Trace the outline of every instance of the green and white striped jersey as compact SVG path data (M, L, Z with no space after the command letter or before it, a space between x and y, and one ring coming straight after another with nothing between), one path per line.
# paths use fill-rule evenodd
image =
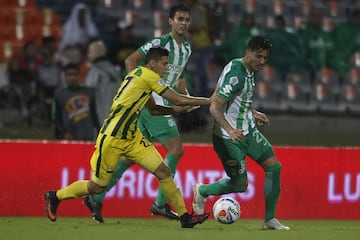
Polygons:
M173 37L171 32L158 37L154 38L143 45L137 50L144 59L150 48L160 46L168 50L170 54L169 55L169 70L162 78L165 83L169 86L173 88L176 82L179 78L184 70L190 57L191 53L191 46L187 41L183 41L181 46L178 45ZM155 100L156 104L161 105L169 106L169 102L165 99L158 95L153 92L153 96Z
M217 84L219 88L217 95L227 101L227 105L224 114L226 119L232 127L244 130L244 135L249 134L249 129L255 127L255 120L253 117L251 109L253 92L255 84L254 81L254 72L249 72L243 62L243 58L237 58L229 62L224 68L220 76ZM230 138L228 134L216 121L213 130L215 135L224 138Z

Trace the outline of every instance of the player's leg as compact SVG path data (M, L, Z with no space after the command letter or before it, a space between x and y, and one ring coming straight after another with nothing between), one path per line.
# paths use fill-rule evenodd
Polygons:
M132 164L132 163L125 158L121 158L113 175L108 184L104 190L104 191L98 194L88 195L84 197L83 203L90 211L93 218L97 223L103 223L104 221L102 214L103 203L102 202L107 192L111 190L113 186L115 186L117 183L121 178L123 174Z
M173 179L167 166L162 162L156 169L153 173L159 180L160 186L162 189L163 193L169 201L174 207L179 216L180 221L183 228L193 228L196 224L200 224L206 220L209 217L209 213L205 213L197 215L191 215L187 212L184 201L180 192L179 188L177 188Z
M149 142L145 141L145 144L136 144L133 150L129 152L128 156L130 160L132 160L148 171L153 173L157 178L165 196L175 208L180 217L181 226L185 228L191 228L195 225L201 223L206 220L209 216L209 214L206 214L195 216L188 214L186 209L184 200L171 175L170 170L167 165L163 161L161 156L154 146ZM135 139L136 142L141 142L139 141Z
M165 164L169 167L172 177L174 177L176 172L176 168L180 159L183 154L183 147L181 138L177 129L176 127L176 129L172 129L172 130L165 133L158 137L159 142L160 142L165 149L166 151L166 155L164 159ZM155 203L159 205L160 206L165 205L167 201L162 192L161 188L159 188L157 197L155 201Z
M140 130L147 140L152 141L156 138L162 145L166 151L166 155L164 159L165 162L170 169L172 177L174 176L176 171L176 167L183 152L183 148L182 143L178 129L174 118L170 116L154 116L149 113L146 109L141 111L141 115L137 125ZM163 216L170 219L178 219L178 215L170 209L169 205L167 204L167 200L162 191L160 186L155 202L151 205L150 211L152 215L158 215Z
M183 153L183 147L181 138L179 135L178 129L175 127L169 129L169 131L162 135L157 138L166 150L166 155L164 160L165 164L169 167L172 177L174 177L176 172L176 168L181 157ZM166 217L170 219L178 219L178 215L172 211L167 204L167 200L163 192L161 187L160 187L155 201L150 210L152 214L156 215L160 215Z
M113 186L115 186L119 180L120 180L123 175L123 174L133 163L127 160L126 158L122 157L119 162L117 167L112 177L109 182L109 183L103 192L99 194L96 194L92 195L93 200L94 200L97 202L102 202L107 192L111 190Z
M48 216L51 221L56 221L56 211L59 204L61 200L76 198L86 195L91 194L96 194L100 193L104 190L112 176L112 172L108 169L115 169L119 160L121 154L117 155L117 151L111 151L111 147L110 142L112 141L112 137L105 136L100 134L97 140L96 148L91 158L90 163L92 171L92 176L91 180L80 180L73 183L68 186L56 191L50 191L45 194L46 206L46 211Z
M265 202L265 214L264 229L289 230L290 228L281 224L275 217L276 209L281 190L280 186L280 182L281 164L277 159L270 143L259 131L255 129L255 130L250 133L249 146L248 150L249 156L262 166L265 172L264 190Z
M113 186L120 180L124 173L133 163L129 161L124 157L123 156L120 160L111 180L103 193L94 195L91 198L97 202L102 202L107 192L110 191ZM146 127L142 120L140 118L137 124L137 126L141 131L143 133L144 137L150 141L151 141L152 137L151 138L150 133L147 132Z
M57 217L57 209L62 199L63 200L75 198L76 198L89 194L89 191L88 187L89 181L87 180L81 180L83 181L78 181L74 182L68 186L59 190L51 190L45 193L45 201L46 203L45 210L49 219L52 221L56 221Z
M246 150L245 146L241 143L235 143L231 140L218 137L214 135L213 138L213 145L216 152L221 161L228 178L222 178L215 182L210 184L203 184L199 183L195 184L194 189L193 208L196 213L200 214L204 212L204 208L205 202L207 197L213 195L220 195L230 193L238 192L242 192L246 191L248 183L247 178L246 164L245 163Z
M99 194L88 195L84 198L83 203L90 211L94 220L98 223L103 223L104 221L102 214L102 210L103 206L102 202L107 192L111 190L117 183L121 178L125 172L133 163L125 158L123 156L120 160L118 165L109 183L103 192ZM147 121L144 117L150 116L152 115L145 109L141 112L141 116L137 123L137 126L147 140L152 141L152 137L146 126ZM158 212L161 210L166 213L171 211L169 207L166 212L162 209L159 209ZM175 214L172 215L176 218L178 217Z

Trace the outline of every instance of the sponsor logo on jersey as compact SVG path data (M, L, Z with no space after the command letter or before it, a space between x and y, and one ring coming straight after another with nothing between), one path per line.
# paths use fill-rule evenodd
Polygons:
M177 74L181 74L183 71L183 67L181 66L170 64L169 65L169 72Z
M232 87L230 84L226 84L225 86L221 88L220 93L224 95L229 95L232 91L233 88Z
M155 39L151 42L149 42L143 45L142 49L146 52L150 50L150 48L155 47L159 47L161 42L160 41L159 39Z
M161 79L159 79L158 84L161 86L165 85L164 81Z
M231 77L229 82L232 86L236 86L234 85L238 84L238 82L239 82L237 77Z

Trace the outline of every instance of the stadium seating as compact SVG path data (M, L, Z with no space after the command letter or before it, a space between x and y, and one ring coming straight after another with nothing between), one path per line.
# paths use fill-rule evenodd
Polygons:
M257 82L267 81L271 86L274 96L264 101L260 99L259 105L266 110L275 111L278 106L278 112L287 112L296 111L328 113L349 114L350 109L355 113L358 108L348 107L352 104L345 100L346 84L351 84L355 86L357 99L359 95L360 80L353 80L359 78L360 58L360 53L356 51L348 61L352 68L343 80L334 73L329 82L324 81L323 72L316 72L313 80L307 73L293 73L281 78L275 74L270 77L267 68L257 74ZM71 7L81 0L0 0L0 61L7 61L23 46L24 42L30 40L40 43L43 36L54 36L58 41L60 37L62 24L70 12ZM259 29L273 26L274 17L279 14L283 15L289 28L295 31L304 25L308 18L310 9L316 8L324 12L324 27L333 28L338 24L345 21L354 7L358 7L360 1L350 0L334 1L312 0L228 0L227 9L228 14L229 28L236 26L245 12L254 13L256 25ZM105 42L111 42L115 37L114 33L116 24L119 20L126 20L134 25L133 33L144 39L148 39L154 36L158 36L170 30L167 20L169 7L179 1L173 0L88 0L83 2L88 3L95 16L95 20L99 27L100 33ZM332 96L330 101L323 102L316 101L316 87L318 83L323 83ZM298 99L289 99L288 88L295 81L295 88L303 95ZM216 0L204 0L208 5L213 6ZM212 81L216 81L216 77L210 76ZM257 91L254 97L259 98Z

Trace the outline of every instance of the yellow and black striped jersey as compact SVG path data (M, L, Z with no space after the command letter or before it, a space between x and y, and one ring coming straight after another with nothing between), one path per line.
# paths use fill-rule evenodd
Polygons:
M137 67L126 76L113 100L110 113L104 121L101 131L101 133L123 139L132 139L136 130L136 124L140 114L141 109L145 106L150 97L152 92L155 92L161 96L168 87L161 79L159 75L153 71L145 67Z

